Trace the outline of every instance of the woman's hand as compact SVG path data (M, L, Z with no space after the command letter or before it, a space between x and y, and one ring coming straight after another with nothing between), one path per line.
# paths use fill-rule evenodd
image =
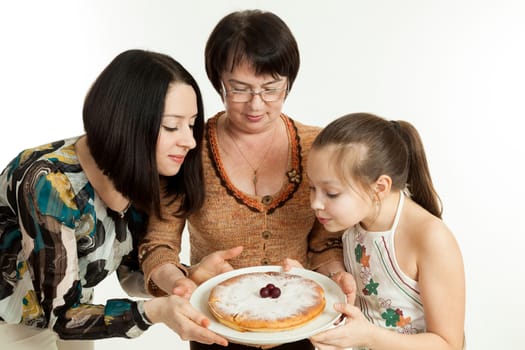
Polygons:
M167 263L162 265L161 265L154 269L151 274L151 280L164 292L169 295L173 294L188 298L196 288L195 283L185 276L182 270L176 265L172 263Z
M283 263L283 270L286 272L290 271L293 268L305 268L297 260L289 258L285 258L284 262Z
M184 298L189 299L191 295L198 285L210 278L215 276L221 273L233 270L233 267L226 260L236 257L242 252L243 247L241 246L240 246L226 250L216 251L203 258L200 263L194 265L189 268L189 276L185 278L179 270L178 278L171 276L174 280L171 290L171 294L177 295Z
M172 289L172 294L177 295L183 298L188 299L189 299L194 290L198 287L197 286L193 280L187 277L182 277L174 281L174 285Z
M226 261L236 257L241 254L243 248L241 245L233 248L225 250L217 251L208 255L202 259L200 263L192 266L189 270L189 277L194 283L198 285L219 274L233 270L233 267Z
M178 334L182 340L191 340L206 344L211 344L215 343L224 346L228 345L227 340L207 329L210 323L209 319L205 315L201 313L192 306L189 301L176 295L161 297L151 299L144 302L144 310L149 320L153 323L157 323L162 322Z

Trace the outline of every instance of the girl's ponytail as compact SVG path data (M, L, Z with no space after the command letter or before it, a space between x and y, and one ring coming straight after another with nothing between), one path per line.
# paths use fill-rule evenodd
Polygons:
M409 165L407 181L408 189L411 194L411 198L420 205L438 218L442 218L442 203L433 185L424 148L419 134L411 123L404 121L392 121L392 123L398 125L397 129L408 149Z

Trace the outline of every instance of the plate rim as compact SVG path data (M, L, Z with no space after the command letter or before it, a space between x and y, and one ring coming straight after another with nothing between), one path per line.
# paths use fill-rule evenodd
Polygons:
M312 324L308 323L301 327L287 331L271 332L241 332L227 327L216 320L207 307L203 308L203 304L207 304L209 293L214 286L227 279L239 275L254 272L284 272L282 266L276 265L268 265L264 266L254 266L236 269L215 276L202 283L195 289L190 298L190 304L196 309L207 317L211 321L208 329L233 342L251 345L268 345L288 343L308 338L310 336L332 327L334 323L342 315L333 309L333 302L346 302L346 297L339 287L333 280L326 276L315 271L302 268L293 268L286 272L292 274L299 275L313 280L320 284L325 292L325 297L327 301L324 311L321 315L328 313L333 313L334 315L316 328L312 328Z

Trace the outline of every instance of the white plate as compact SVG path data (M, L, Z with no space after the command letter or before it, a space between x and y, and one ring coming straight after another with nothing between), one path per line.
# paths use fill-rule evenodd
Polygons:
M325 292L326 304L324 311L313 320L301 327L292 330L275 332L241 332L230 328L218 322L209 310L208 304L208 300L211 289L219 283L231 277L246 273L257 272L266 272L271 271L282 272L282 266L256 266L235 270L213 277L202 284L195 290L190 299L190 303L210 319L211 323L209 329L218 334L233 342L254 345L282 344L305 339L326 329L333 327L334 322L342 315L333 309L333 303L344 303L346 299L344 294L336 283L325 275L310 270L294 268L288 273L302 276L313 280L320 284L323 288Z

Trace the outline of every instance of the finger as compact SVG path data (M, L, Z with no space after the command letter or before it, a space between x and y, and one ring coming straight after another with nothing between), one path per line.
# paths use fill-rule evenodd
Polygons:
M340 312L348 316L353 316L354 314L355 306L352 305L348 303L335 303L334 306L335 311Z
M347 322L349 321L348 320L357 318L361 312L360 309L353 305L348 303L335 303L334 305L334 309L338 312L339 312L347 316Z
M354 293L356 289L356 283L354 278L351 274L345 273L341 273L341 277L342 281L341 283L346 294L347 293Z
M204 318L206 319L203 319L200 325L206 328L210 326L209 325L211 324L211 322L208 318Z
M232 248L219 252L219 255L225 260L231 259L236 257L241 254L241 253L243 250L243 246L238 246L233 248Z
M333 276L333 280L338 284L343 292L344 293L348 295L351 294L355 294L356 286L355 280L352 275L346 272L344 272L340 271Z
M352 304L350 305L354 305L355 304L356 294L357 293L353 292L351 293L347 293L346 295L346 299L347 303Z
M310 339L312 344L315 348L317 350L336 350L340 349L340 348L332 346L321 344L323 343L316 342Z
M283 271L286 272L290 271L293 267L289 258L285 258L283 264Z
M335 345L340 346L340 341L344 341L346 335L348 331L341 324L341 326L333 328L317 334L311 337L312 342L316 342L321 344L334 346ZM336 311L341 313L347 317L352 314L355 307L352 305L341 303L335 303L333 306Z
M215 343L227 347L228 343L226 339L218 335L207 329L211 322L206 316L192 307L189 307L186 311L186 315L189 319L201 327L194 332L195 335L191 338L203 343L210 344Z
M172 290L172 294L187 298L191 295L196 288L196 284L190 279L185 277L178 279L175 283L175 285Z
M351 281L345 280L343 279L340 284L341 289L346 296L347 302L348 303L353 305L355 301L356 295L356 288L355 284Z
M346 330L342 327L335 327L337 328L332 328L314 335L310 338L313 343L317 343L325 345L332 345L332 346L337 344L338 340L344 337L346 333Z
M207 331L211 334L207 337L206 337L205 341L200 341L201 343L212 344L217 344L226 347L228 346L228 342L226 339L219 336L209 331Z
M194 340L201 343L207 344L211 344L215 343L224 346L228 346L228 341L224 338L216 334L205 328L201 327L192 327L192 329L187 331L181 338L184 340Z
M172 291L173 294L181 297L187 299L191 296L192 292L187 286L183 286L179 285L179 286L174 287Z
M341 271L339 271L332 276L332 279L341 287L342 287L349 283L346 281L345 280L345 273Z
M210 338L211 342L211 343L215 343L225 347L229 346L228 345L228 341L224 338L210 331L207 332L210 332L212 334Z
M185 305L188 307L186 307L184 312L187 318L189 319L198 325L202 327L207 328L210 324L210 320L202 313L190 305Z
M198 329L196 335L198 337L203 339L199 341L207 344L211 344L215 343L223 346L227 346L228 345L228 341L224 338L207 329L210 323L208 319L205 319L202 325L203 328Z
M303 268L303 267L297 260L289 258L285 258L283 264L283 269L284 271L288 271L295 267L296 268Z

